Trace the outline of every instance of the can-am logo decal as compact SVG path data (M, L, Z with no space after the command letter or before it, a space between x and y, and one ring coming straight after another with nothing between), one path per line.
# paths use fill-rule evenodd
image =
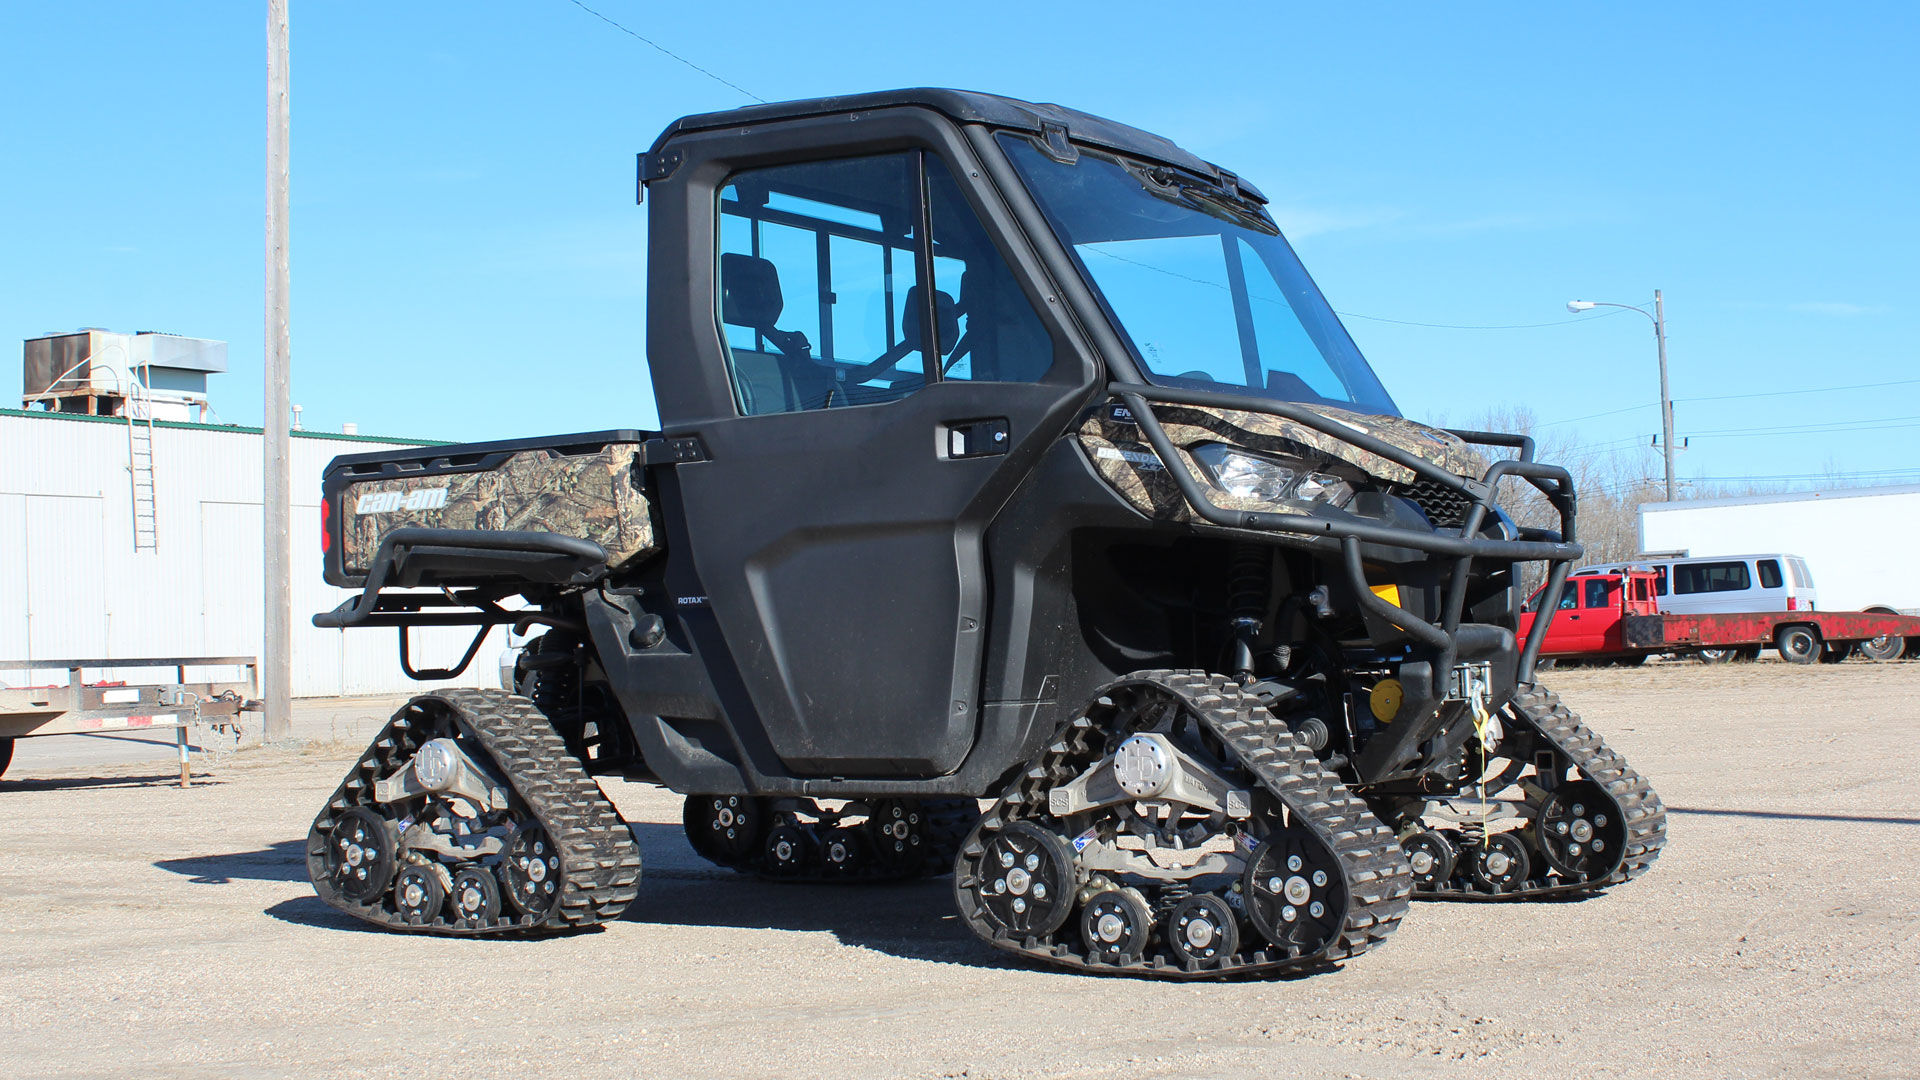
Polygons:
M367 493L358 497L355 506L355 514L360 515L376 514L399 511L413 511L439 509L446 507L448 492L447 487L434 488L422 488L411 491L391 491Z

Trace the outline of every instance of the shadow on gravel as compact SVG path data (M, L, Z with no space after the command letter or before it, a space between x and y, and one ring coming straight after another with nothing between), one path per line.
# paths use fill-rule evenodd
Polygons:
M378 934L390 934L394 932L332 908L316 896L310 894L278 903L264 910L264 914L282 922L321 929ZM299 879L304 882L306 878L303 871Z
M1792 820L1920 826L1920 817L1905 817L1818 813L1744 810L1706 808L1670 807L1666 811L1671 814L1728 817L1740 817L1773 820Z
M304 840L290 840L276 843L264 850L163 860L156 861L153 865L161 869L188 876L195 884L227 884L236 879L283 882L304 882L308 881Z
M152 775L105 777L66 777L54 779L26 779L0 780L0 793L65 790L69 789L119 787L141 788L162 787L179 788L179 775L177 768L172 772ZM224 781L195 774L191 787L210 787L222 785Z
M691 851L680 825L630 822L644 858L640 893L621 921L652 924L830 933L843 944L905 958L989 968L1015 968L1027 966L995 952L972 936L956 915L950 877L862 884L774 883L712 865Z

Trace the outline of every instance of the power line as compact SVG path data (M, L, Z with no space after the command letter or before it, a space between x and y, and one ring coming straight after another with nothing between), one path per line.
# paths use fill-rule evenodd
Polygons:
M568 0L575 6L628 35L648 45L661 53L717 82L734 90L760 103L766 103L767 99L762 98L644 36L578 0Z
M1371 321L1418 327L1463 330L1512 330L1570 325L1578 323L1589 323L1620 314L1622 310L1615 310L1602 315L1589 318L1582 317L1546 322L1526 324L1484 325L1442 324L1401 320L1342 311L1335 312L1345 318L1356 318Z
M1803 396L1809 394L1881 388L1920 384L1920 379L1907 379L1865 384L1856 384L1795 390L1741 394L1699 396L1675 399L1675 404L1738 400L1784 396ZM1538 427L1550 427L1646 409L1657 408L1658 402L1648 402L1613 410L1539 424Z
M1909 379L1875 383L1817 388L1802 390L1783 391L1684 398L1675 399L1676 403L1708 401L1736 400L1780 396L1798 396L1806 394L1920 384L1920 379Z

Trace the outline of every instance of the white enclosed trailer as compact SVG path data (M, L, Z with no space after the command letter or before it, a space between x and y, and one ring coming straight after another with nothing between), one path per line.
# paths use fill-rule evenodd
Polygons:
M1913 538L1920 535L1920 484L1882 487L1799 492L1777 495L1644 504L1638 509L1641 552L1676 552L1698 557L1765 551L1803 556L1812 572L1820 609L1828 611L1868 611L1920 615L1920 562L1913 559Z

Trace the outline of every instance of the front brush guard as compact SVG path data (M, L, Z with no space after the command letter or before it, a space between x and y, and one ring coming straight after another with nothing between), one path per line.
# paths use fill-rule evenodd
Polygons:
M1527 436L1462 430L1449 432L1469 443L1517 449L1520 456L1496 461L1479 480L1459 476L1391 443L1352 428L1301 405L1259 397L1113 381L1107 389L1125 403L1192 510L1205 521L1221 527L1338 540L1342 566L1364 611L1401 629L1438 654L1432 670L1435 698L1445 697L1452 669L1461 656L1484 655L1493 643L1481 640L1485 628L1461 624L1473 559L1548 562L1548 578L1539 609L1516 665L1516 682L1532 683L1535 661L1572 564L1585 552L1575 540L1576 499L1571 476L1563 467L1533 462L1534 443ZM1390 461L1467 497L1472 503L1458 530L1423 532L1398 527L1258 511L1229 510L1214 504L1186 467L1149 404L1155 401L1263 413L1294 421ZM1442 620L1436 625L1374 595L1366 581L1360 552L1363 542L1412 549L1452 558L1454 567L1441 598ZM1492 507L1500 481L1510 476L1524 479L1542 492L1560 516L1560 531L1520 528L1518 540L1476 536Z

